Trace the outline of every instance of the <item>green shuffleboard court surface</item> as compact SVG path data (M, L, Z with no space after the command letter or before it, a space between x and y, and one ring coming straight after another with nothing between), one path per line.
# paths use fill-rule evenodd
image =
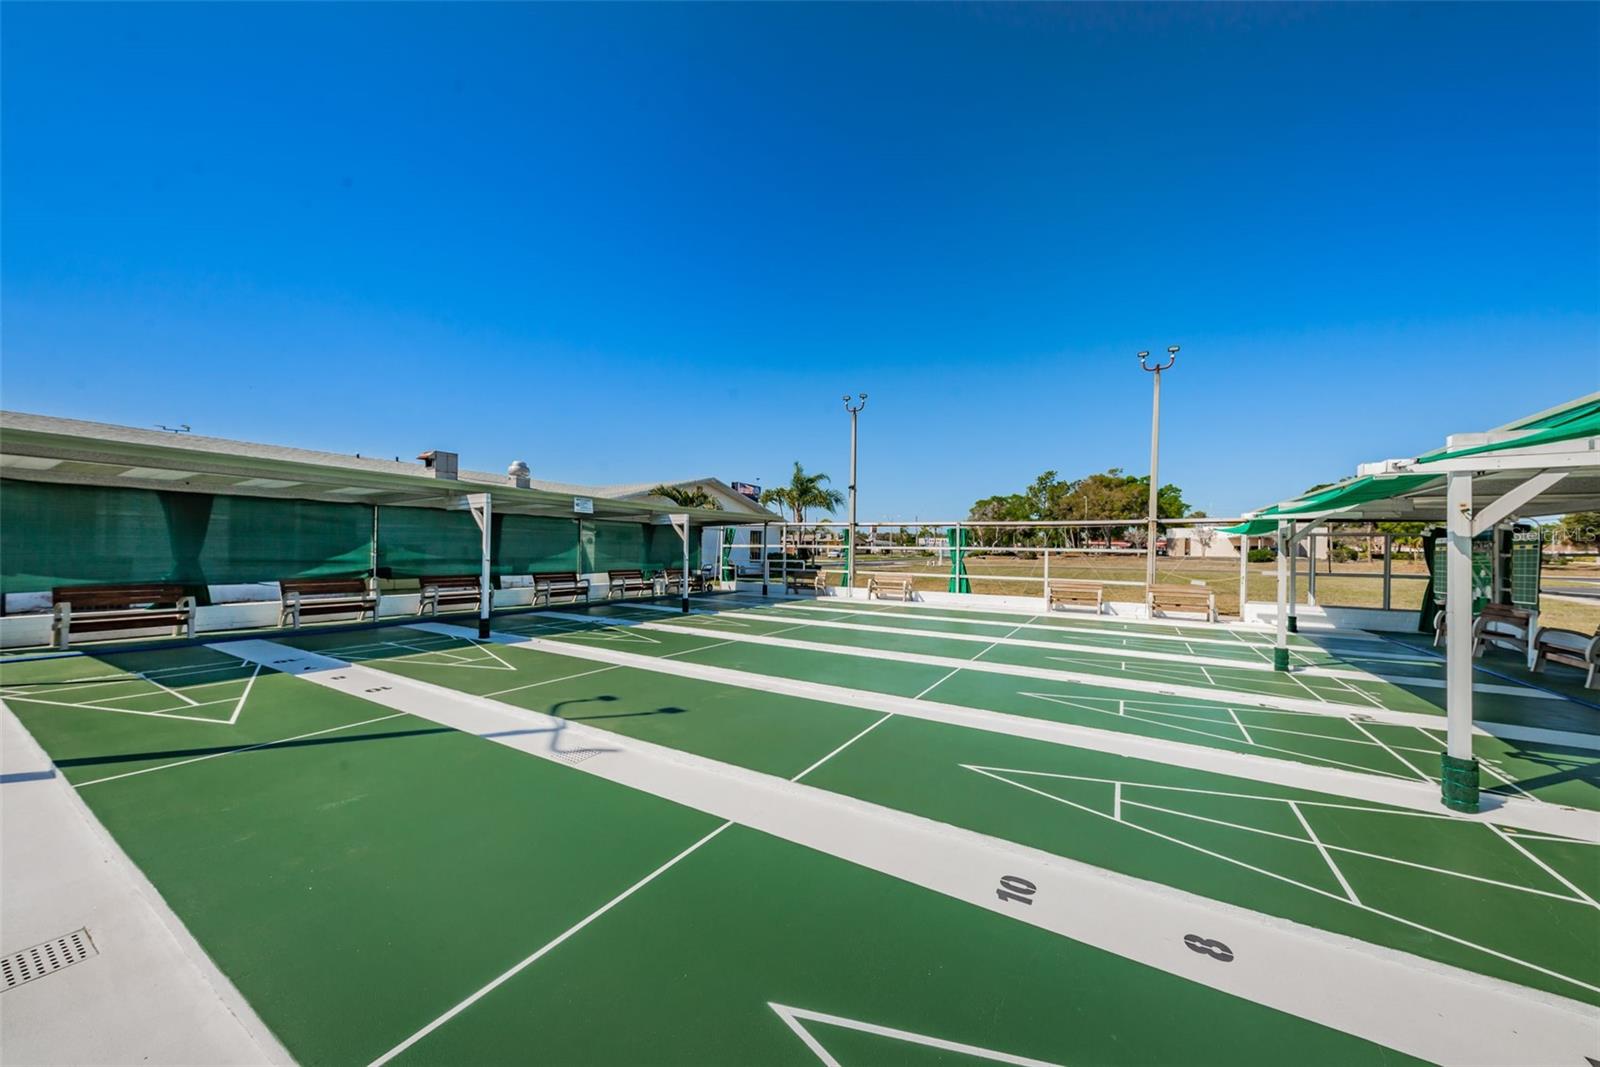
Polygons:
M1453 815L1437 803L1443 708L1442 671L1424 649L1382 640L1294 640L1293 672L1270 671L1270 643L1237 628L868 604L832 605L709 596L685 617L662 603L594 603L495 617L493 638L480 642L462 615L403 625L0 663L0 696L80 796L274 1035L303 1063L889 1064L1400 1063L1442 1058L1452 1029L1420 1013L1405 1025L1406 996L1381 996L1361 975L1404 974L1424 1001L1441 988L1492 997L1497 1011L1462 1014L1452 1028L1600 1009L1600 740L1571 726L1600 711L1511 671L1477 672L1478 707L1523 735L1474 737L1490 809L1484 818ZM1188 916L1169 940L1145 941L1171 915ZM1530 1053L1550 1036L1529 1023ZM996 878L971 878L993 856Z

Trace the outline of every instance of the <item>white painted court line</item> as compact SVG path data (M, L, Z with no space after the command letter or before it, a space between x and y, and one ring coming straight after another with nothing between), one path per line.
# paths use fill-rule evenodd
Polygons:
M453 1019L494 990L568 940L731 826L733 822L727 820L550 941L508 969L441 1015L371 1062L370 1067L381 1067Z
M768 1002L770 1007L826 1067L842 1067L839 1063L805 1027L802 1020L814 1022L959 1054L964 1056L1023 1067L1059 1067L1051 1063L989 1049L829 1014Z
M395 675L260 640L244 640L212 647L356 697L479 735L497 734L492 741L708 813L1227 993L1430 1060L1455 1064L1572 1063L1595 1048L1594 1010L1587 1005L1304 925L1243 909L878 805ZM1024 877L1038 889L1026 908L998 899L995 887L1003 877ZM1197 934L1229 945L1234 958L1226 965L1190 950L1184 940ZM574 766L552 747L562 737L601 751ZM386 1062L432 1030L426 1027L376 1062ZM502 983L570 933L496 980ZM453 1008L452 1019L493 984Z
M1299 822L1310 840L1320 854L1351 902L1360 905L1359 899L1346 879L1344 874L1329 854L1328 850L1304 816L1298 804L1291 802L1287 805Z
M1270 648L1276 632L1272 625L1234 622L1211 624L1198 620L1151 620L1134 618L1049 613L1055 624L1040 624L1037 628L1130 637L1138 639L1198 642ZM955 612L959 614L1038 615L1037 611L1018 607L1000 609L954 604L895 603L892 607L867 606L863 601L831 597L805 598L750 600L749 605L794 608L869 616L940 619L939 612ZM1390 645L1389 639L1364 633L1304 631L1289 635L1291 649L1328 651L1327 644L1346 644L1362 647ZM954 618L946 620L992 625L1010 625L1003 620ZM1139 632L1139 628L1184 630L1180 633ZM1267 643L1259 646L1250 638L1264 638ZM1119 624L1133 628L1118 629Z
M1235 704L1269 709L1297 711L1341 717L1357 712L1377 721L1406 726L1440 726L1444 716L1369 707L1364 704L1336 704L1322 700L1225 690L1112 675L957 658L948 656L835 645L769 635L717 633L726 641L946 668L956 667L989 673L1080 684L1109 689L1177 696L1206 702ZM1480 720L1474 723L1474 732L1514 740L1523 740L1600 751L1600 734L1585 734ZM706 639L706 631L660 622L635 621L619 625ZM562 647L579 647L562 641ZM415 629L434 624L414 624Z
M1600 987L1571 977L1562 973L1399 915L1383 911L1359 900L1303 816L1296 810L1296 815L1311 838L1300 842L1315 845L1343 888L1345 893L1339 894L1227 854L1125 819L1116 820L1137 831L1294 886L1393 921L1577 986L1589 992L1600 992ZM1003 776L1009 774L1025 777L1076 779L1080 776L971 765L963 765L965 769L1063 805L1106 819L1113 817L1088 805L1064 798ZM1161 811L1204 822L1226 825L1271 837L1286 838L1282 834L1198 816L1185 812L1125 799L1120 806ZM1437 868L1424 868L1452 876L1487 882L1492 881ZM1515 889L1546 897L1554 894L1510 886ZM1308 806L1318 806L1310 803L1291 801L1287 805L1294 810L1304 803ZM1583 903L1579 898L1565 897L1568 903ZM1349 849L1338 850L1357 854L1372 855ZM1180 792L1205 792L1200 790L1181 789ZM1599 1018L1600 1010L1590 1009ZM1409 866L1424 866L1419 864L1405 864Z
M94 785L167 770L200 762L306 739L400 717L403 713L396 713L301 734L162 764L116 775L75 783L74 788L82 789Z
M1339 795L1471 821L1486 821L1600 843L1600 813L1511 798L1485 797L1485 803L1497 806L1478 813L1455 813L1441 807L1437 784L1337 769L1029 717L750 672L599 647L493 632L489 639L495 643L759 691L896 714L941 723ZM476 640L475 629L430 623L438 632L464 640Z
M1086 655L1126 660L1149 660L1163 663L1191 665L1199 668L1220 667L1271 674L1275 672L1272 663L1264 658L1237 659L1215 656L1169 653L1013 637L1017 630L1032 625L1031 620L1014 627L1005 635L997 638L983 635L951 633L828 619L819 619L805 625L811 627L949 641L980 643L1058 652L1065 651ZM1355 668L1303 665L1282 676L1295 681L1300 676L1367 681L1422 688L1445 688L1444 678L1382 674ZM1527 686L1485 682L1473 684L1474 692L1512 695L1532 699L1563 700L1560 694ZM727 614L702 610L690 614L715 617ZM1429 666L1439 666L1438 661L1414 661ZM1370 694L1355 691L1365 700L1374 702ZM639 605L665 611L661 606Z
M789 779L792 782L798 782L802 779L852 745L867 734L892 717L892 713L885 713L884 715L805 769Z
M834 607L809 601L770 604L754 603L746 606L802 610L814 613L826 613L865 619L890 618L1002 628L1015 625L1009 620L966 618L921 612ZM1224 646L1232 648L1242 647L1237 639L1218 637L1193 637L1156 633L1143 634L1089 627L1026 621L1019 628L1067 635L1082 634L1143 641L1163 641L1187 645L1191 643ZM696 611L707 614L721 614L725 608L701 608ZM641 608L664 611L673 610L662 606L640 604ZM1405 659L1399 653L1383 653L1381 659ZM1291 647L1291 653L1314 650L1309 646ZM1031 619L1039 619L1038 613L1020 613ZM1415 662L1433 664L1433 660L1417 659ZM1265 646L1245 645L1254 650ZM763 613L771 617L783 617L770 613ZM1090 646L1102 649L1108 646Z
M489 697L495 697L504 695L550 684L574 679L618 669L614 666L607 666L560 676L484 694Z

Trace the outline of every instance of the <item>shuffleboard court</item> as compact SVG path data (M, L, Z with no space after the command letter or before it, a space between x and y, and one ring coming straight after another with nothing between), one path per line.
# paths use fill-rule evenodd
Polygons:
M1521 842L1492 826L1214 775L1006 736L896 717L873 728L806 781L911 811L1038 847L1255 908L1280 892L1274 913L1375 941L1430 937L1438 942L1424 951L1442 961L1587 997L1600 995L1600 946L1574 946L1559 932L1596 905L1569 881L1588 877L1585 870L1566 871L1523 853ZM554 694L548 684L504 688L494 673L461 668L443 657L478 650L487 658L543 673L548 656L515 647L492 648L435 636L440 651L398 655L364 646L342 648L327 640L297 643L412 677L769 773L793 775L855 735L876 718L839 718L836 705L744 690L623 667L573 677ZM1542 931L1549 938L1529 960L1513 953L1534 950L1534 940L1512 931L1505 945L1465 943L1489 907L1502 928ZM1153 839L1134 847L1089 845L1107 821ZM770 735L772 719L788 720L794 732L780 745L730 744L727 739ZM430 634L405 638L401 647L422 647ZM1137 857L1137 866L1118 867L1118 855ZM1221 872L1196 873L1192 868L1214 864ZM778 755L785 747L794 754L786 765ZM561 669L582 670L574 660Z
M1438 755L1443 749L1443 723L1436 710L1385 717L1380 709L1315 706L1264 707L1245 699L1205 699L1203 687L1178 696L1144 679L1139 689L1114 688L1115 677L1102 686L1049 672L1019 678L987 672L976 662L955 667L890 659L833 655L828 647L779 647L739 640L742 620L716 616L701 633L649 625L659 614L632 607L597 610L592 626L580 626L583 616L564 611L554 623L536 615L499 621L504 632L708 665L745 675L759 689L759 677L772 676L987 709L1345 769L1366 770L1411 780L1438 781ZM1584 807L1600 807L1600 753L1589 747L1538 738L1504 738L1485 733L1474 738L1474 747L1485 768L1489 791ZM1538 695L1539 711L1560 715L1557 703Z

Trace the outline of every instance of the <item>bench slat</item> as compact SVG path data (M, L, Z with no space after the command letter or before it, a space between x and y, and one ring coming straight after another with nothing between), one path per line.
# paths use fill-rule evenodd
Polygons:
M71 632L103 632L172 625L175 637L181 632L193 637L196 601L194 597L186 595L181 585L170 583L130 583L126 584L57 587L52 590L53 619L52 634L55 647L63 649L69 646Z
M1147 595L1147 609L1152 617L1159 611L1173 610L1203 613L1208 621L1216 622L1215 592L1207 588L1182 586L1152 586Z
M1046 599L1048 609L1058 603L1093 605L1097 614L1103 610L1104 596L1103 586L1098 583L1067 579L1050 579L1047 583Z

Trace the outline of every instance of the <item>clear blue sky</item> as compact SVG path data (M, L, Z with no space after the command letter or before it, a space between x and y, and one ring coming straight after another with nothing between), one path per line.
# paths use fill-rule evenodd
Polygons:
M538 476L595 483L706 474L776 483L794 458L846 482L849 426L839 396L862 390L862 517L954 517L979 496L1019 489L1041 470L1147 469L1149 383L1132 354L1180 342L1184 355L1166 382L1162 475L1212 514L1235 513L1351 472L1356 462L1419 451L1600 387L1600 5L1101 6L8 5L4 6L1 294L5 407L132 424L188 422L203 433L407 458L428 447L450 448L481 470L524 457Z

